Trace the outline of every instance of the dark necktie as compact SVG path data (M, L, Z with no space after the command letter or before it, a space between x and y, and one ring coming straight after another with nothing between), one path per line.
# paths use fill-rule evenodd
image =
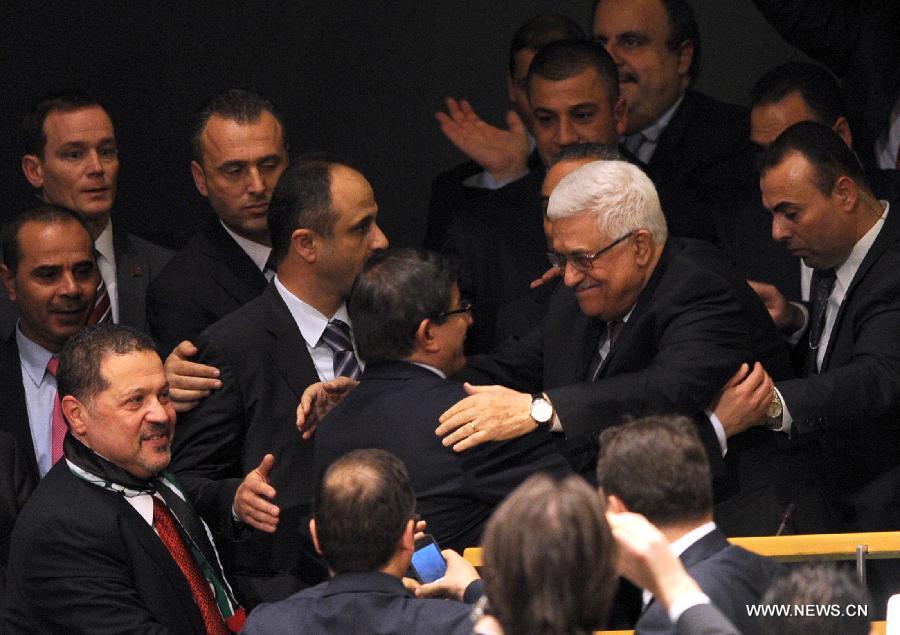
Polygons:
M54 404L52 414L51 437L51 460L54 465L63 455L63 440L67 430L67 426L61 408L61 402L57 391L54 400ZM56 377L59 363L59 358L54 355L48 360L47 369L51 376Z
M360 374L360 368L353 349L350 336L350 329L347 324L339 320L330 320L327 325L322 337L326 344L334 351L333 360L334 377L344 376L354 379L358 378Z
M588 375L591 382L596 381L604 361L612 351L615 343L624 325L623 321L611 321L606 324L605 336L599 338L597 349L589 366ZM601 348L608 339L609 343L608 351L605 356L601 353Z
M809 350L806 363L807 369L810 373L816 373L818 366L817 361L818 351L825 325L828 302L834 287L836 276L834 268L822 270L814 269L811 284L811 294L812 298L809 331Z
M190 552L177 528L173 517L163 501L153 495L153 526L166 546L188 583L205 625L206 632L211 635L229 635L229 630L216 603L208 581L202 573L196 561Z
M101 273L100 275L96 294L95 305L88 318L87 325L93 325L107 323L112 320L110 299L107 287ZM98 260L102 255L95 249L95 256Z
M274 258L274 252L270 252L270 254L265 264L262 273L269 282L276 275L277 269L277 264Z

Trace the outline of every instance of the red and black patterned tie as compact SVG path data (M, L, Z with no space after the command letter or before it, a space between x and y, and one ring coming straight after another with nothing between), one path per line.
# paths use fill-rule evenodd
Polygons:
M199 609L207 631L208 635L230 635L230 632L216 603L209 583L201 571L196 561L190 552L176 526L173 517L164 502L153 495L153 525L189 584L195 601Z
M57 391L54 400L54 404L52 413L51 440L51 460L54 465L63 455L63 440L67 430L67 426L61 408L61 402ZM56 377L59 363L59 358L54 355L49 360L47 366L47 370L54 378Z
M97 290L95 305L88 318L87 325L92 325L108 323L112 321L111 303L107 287L101 274Z

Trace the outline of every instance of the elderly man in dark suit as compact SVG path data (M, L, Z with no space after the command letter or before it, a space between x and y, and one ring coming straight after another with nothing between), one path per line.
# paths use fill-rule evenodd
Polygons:
M708 462L692 422L684 418L651 417L606 430L601 436L602 448L597 468L598 484L612 512L639 512L661 530L675 553L712 602L746 635L759 632L745 605L758 603L779 567L775 562L730 545L713 520L712 493ZM660 604L645 590L641 615L636 626L636 632L675 635L676 627Z
M378 447L393 453L406 464L418 502L417 508L440 545L459 551L479 543L481 532L493 508L533 472L568 473L566 460L556 452L549 433L480 447L459 455L444 447L433 432L441 413L466 395L460 382L446 379L464 366L464 341L471 322L471 305L461 299L455 274L446 260L436 254L405 249L373 254L357 279L348 303L360 353L367 364L359 385L324 420L316 433L317 474L346 452L359 448Z
M815 473L825 486L838 517L836 524L822 530L891 530L900 527L895 500L900 474L895 461L900 445L896 422L900 409L900 242L900 219L895 208L899 201L877 200L867 184L860 161L833 130L815 122L801 122L785 130L768 149L762 160L760 185L764 205L772 214L772 237L782 242L814 270L809 310L790 304L778 293L767 304L775 323L794 336L798 362L803 366L802 378L775 382L773 391L765 368L759 365L747 378L726 390L716 411L729 433L760 425L786 433L790 439L815 448L818 456Z
M257 95L241 89L230 89L211 98L198 112L193 125L191 141L193 159L191 169L197 189L208 201L213 214L209 214L201 228L173 258L147 291L147 321L161 351L167 353L184 340L193 340L206 328L259 295L275 272L270 260L271 244L267 219L269 202L278 179L288 163L284 124L271 103Z
M485 441L514 438L543 427L564 432L569 442L591 451L601 429L624 422L625 417L664 412L701 416L708 403L751 352L750 328L729 276L711 270L693 256L667 243L668 231L653 184L637 167L620 161L601 161L582 166L563 179L550 196L548 233L553 244L552 260L563 274L563 284L555 292L540 326L520 341L501 347L491 356L470 357L469 370L480 383L496 382L508 388L484 386L468 389L473 394L446 412L437 432L459 451ZM702 428L712 456L721 458L720 443L724 441L703 416Z
M199 362L220 369L222 386L179 422L179 434L174 448L173 471L179 475L202 513L225 535L233 533L236 519L253 529L248 537L235 545L226 559L233 580L246 606L281 599L324 578L326 572L305 528L314 489L312 441L302 439L294 424L298 398L309 384L339 376L357 376L359 371L345 299L367 256L388 244L376 221L378 208L370 185L360 173L345 165L323 161L302 161L291 166L282 174L269 207L269 224L278 273L263 294L209 328L198 338ZM247 473L254 477L242 487L242 480Z
M106 109L95 97L83 92L67 92L48 96L38 100L23 122L23 129L26 145L21 167L25 176L43 201L70 209L83 218L91 234L102 279L97 295L97 307L89 322L110 321L147 331L145 300L148 285L160 272L173 253L125 231L112 221L112 210L115 202L119 166L118 149L113 124Z
M149 337L129 327L99 324L72 336L61 354L58 374L62 411L70 427L64 441L65 461L58 462L41 482L18 519L12 538L8 585L0 626L4 633L88 632L92 633L151 632L224 635L240 630L244 614L233 598L206 527L175 480L165 473L176 422L163 366Z

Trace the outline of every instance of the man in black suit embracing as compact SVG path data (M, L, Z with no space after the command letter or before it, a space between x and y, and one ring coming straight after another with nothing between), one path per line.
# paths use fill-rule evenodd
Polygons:
M312 441L302 439L295 426L297 401L307 385L339 376L358 376L360 366L353 347L352 326L344 301L367 256L388 244L376 221L378 208L370 185L359 172L343 164L318 160L297 162L282 173L269 207L269 223L278 273L263 293L203 332L198 339L198 362L219 368L222 386L179 422L179 434L173 453L173 468L192 495L201 513L226 537L248 525L253 531L226 556L226 565L246 606L282 599L304 587L322 581L327 573L305 530L314 489Z

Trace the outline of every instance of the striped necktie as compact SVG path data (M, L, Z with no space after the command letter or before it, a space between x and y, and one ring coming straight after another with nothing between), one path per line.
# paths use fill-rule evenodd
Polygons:
M361 373L350 338L350 327L341 320L330 320L327 325L321 339L334 351L333 360L334 377L345 376L354 379L358 378Z
M87 325L93 325L112 322L111 303L107 287L103 278L98 269L99 281L96 294L95 305L88 318ZM98 261L102 256L99 252L95 250L95 257Z

